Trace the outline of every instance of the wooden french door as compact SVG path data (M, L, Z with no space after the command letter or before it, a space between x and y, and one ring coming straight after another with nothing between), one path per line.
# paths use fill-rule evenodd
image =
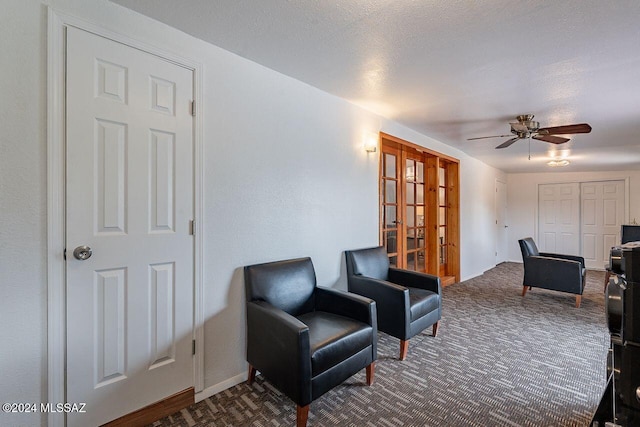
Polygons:
M391 266L448 277L448 282L453 283L459 279L458 226L458 164L457 160L435 153L385 134L381 134L380 185L380 242L386 247Z
M383 224L382 231L382 238L389 254L391 265L417 271L426 271L426 221L425 214L426 188L425 161L419 153L410 153L400 148L383 147L381 192Z
M398 261L398 255L403 252L398 248L398 241L403 239L403 230L400 226L402 222L402 216L399 211L401 205L401 182L399 178L401 150L390 147L383 147L381 159L381 184L380 188L381 208L381 238L382 244L386 247L391 266L395 267L399 267L404 263Z

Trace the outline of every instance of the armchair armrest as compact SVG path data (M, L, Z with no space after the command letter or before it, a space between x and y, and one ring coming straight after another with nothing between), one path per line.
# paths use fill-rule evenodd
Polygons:
M357 320L377 328L377 324L376 303L372 299L355 294L327 288L316 287L316 309L322 311L328 312Z
M436 276L428 274L413 271L394 268L389 268L389 280L404 286L422 289L431 291L440 295L442 294L441 289L440 278Z
M357 275L353 275L348 277L349 285L349 291L372 299L376 301L376 308L378 315L378 329L397 337L403 337L408 335L410 324L410 311L409 290L405 287L386 281Z
M363 276L354 275L349 277L349 291L375 300L378 308L385 302L398 305L402 305L406 303L408 308L409 297L409 293L406 287L386 281Z
M247 302L247 361L294 401L300 404L311 401L311 366L309 336L309 328L302 321L264 301Z
M583 290L582 270L582 266L579 261L541 256L529 256L525 264L525 280L524 285L529 286L530 283L532 286L578 294L582 294Z
M585 268L585 262L584 257L578 256L561 254L549 253L539 253L539 256L554 258L569 260L576 261L581 263L582 268Z

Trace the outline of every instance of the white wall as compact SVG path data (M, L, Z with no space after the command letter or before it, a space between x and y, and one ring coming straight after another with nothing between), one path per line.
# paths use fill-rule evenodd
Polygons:
M44 24L41 5L36 2L3 2L0 18L0 124L0 229L0 402L40 402L46 395L46 225L45 220L46 204L46 178L45 122L46 107L45 74L46 54L43 36ZM24 416L0 413L0 426L40 425L41 415Z
M320 285L345 288L343 250L378 244L378 211L377 154L368 154L360 147L365 133L379 130L461 159L461 274L466 279L494 266L493 205L494 182L502 173L458 151L326 93L103 0L52 0L44 1L3 0L0 22L1 72L0 127L3 131L0 149L0 208L2 223L0 230L0 343L0 401L47 402L46 341L46 289L46 105L47 5L120 33L204 64L204 114L205 216L198 229L204 233L205 339L205 386L215 388L230 383L245 371L244 352L244 294L241 267L247 264L292 257L312 256ZM45 424L45 416L0 414L1 426Z
M579 182L610 180L623 180L629 178L630 195L629 200L629 221L635 220L640 222L640 179L640 171L612 171L608 172L568 172L546 173L509 174L507 183L509 236L509 260L521 262L522 258L517 241L524 237L537 237L537 219L538 185L546 183L556 183Z
M496 179L506 183L506 174L488 167L483 163L476 161L472 162L461 162L461 182L465 182L461 186L461 234L463 242L461 246L461 259L465 261L461 273L462 280L466 280L481 274L489 268L495 266L496 257L495 253L496 249L496 216L495 207Z

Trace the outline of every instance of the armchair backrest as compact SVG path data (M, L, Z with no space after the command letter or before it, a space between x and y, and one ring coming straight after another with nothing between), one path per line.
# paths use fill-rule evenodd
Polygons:
M387 281L389 272L389 259L383 246L350 251L346 251L346 256L347 272L348 276L358 275Z
M621 244L624 244L630 242L636 241L640 241L640 225L621 225Z
M264 301L294 316L313 311L315 306L314 293L316 285L316 278L314 269L311 259L307 257L298 259L273 262L248 266L244 267L246 297L247 302L259 300Z
M523 239L519 240L519 243L523 259L524 262L528 256L539 256L539 251L535 243L531 237L528 237Z

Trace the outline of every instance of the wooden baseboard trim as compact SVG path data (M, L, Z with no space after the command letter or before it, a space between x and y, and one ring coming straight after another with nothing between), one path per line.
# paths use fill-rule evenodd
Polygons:
M444 287L451 285L455 283L456 283L455 276L442 276L441 278L440 276L441 282L441 286Z
M100 427L118 427L122 426L135 427L141 427L150 424L159 419L172 414L194 403L195 403L195 392L193 386L169 397L128 414L110 422L104 424Z

